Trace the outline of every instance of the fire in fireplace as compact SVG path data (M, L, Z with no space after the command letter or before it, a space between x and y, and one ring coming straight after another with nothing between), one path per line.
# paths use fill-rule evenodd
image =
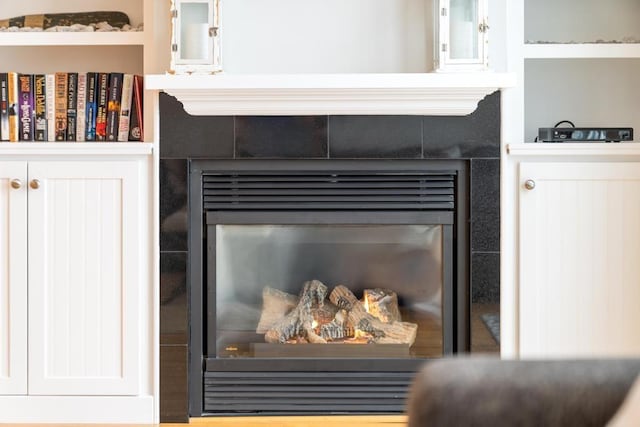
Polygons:
M309 413L402 412L406 389L417 367L426 360L465 349L468 342L468 279L460 264L468 249L466 225L466 164L456 161L272 161L200 161L191 161L191 328L190 401L192 414L247 413Z

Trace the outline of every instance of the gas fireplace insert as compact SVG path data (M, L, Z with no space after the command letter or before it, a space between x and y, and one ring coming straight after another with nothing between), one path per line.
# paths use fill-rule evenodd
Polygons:
M467 164L463 161L284 160L191 160L190 171L190 415L224 414L351 413L402 413L407 388L420 363L469 349L468 220Z

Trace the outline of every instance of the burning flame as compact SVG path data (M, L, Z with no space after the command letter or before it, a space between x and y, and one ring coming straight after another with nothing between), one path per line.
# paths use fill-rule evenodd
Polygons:
M313 320L312 323L311 328L312 326L312 330L313 329L317 328L318 324L319 323L315 320Z
M368 300L366 297L363 302L363 305L366 312L369 313L369 307Z

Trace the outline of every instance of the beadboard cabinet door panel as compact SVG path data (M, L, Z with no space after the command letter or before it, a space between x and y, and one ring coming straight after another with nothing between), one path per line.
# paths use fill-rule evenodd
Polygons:
M0 394L11 394L15 395L27 393L27 243L25 238L27 227L27 192L26 188L27 162L15 161L13 162L0 162Z
M561 163L521 162L519 170L520 296L520 357L636 357L640 355L640 163L617 162Z
M29 394L49 395L133 395L138 392L140 363L138 346L140 330L138 303L140 291L140 221L139 164L134 161L108 162L29 162Z

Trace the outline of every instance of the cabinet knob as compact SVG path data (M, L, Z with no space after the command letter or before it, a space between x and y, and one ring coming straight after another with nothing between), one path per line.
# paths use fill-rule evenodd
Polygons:
M10 182L11 187L14 189L20 189L22 186L22 181L19 179L12 179Z
M527 190L532 190L535 188L536 184L534 180L529 179L525 181L524 186Z
M41 186L41 182L37 179L32 179L30 183L30 187L35 190L39 189Z

